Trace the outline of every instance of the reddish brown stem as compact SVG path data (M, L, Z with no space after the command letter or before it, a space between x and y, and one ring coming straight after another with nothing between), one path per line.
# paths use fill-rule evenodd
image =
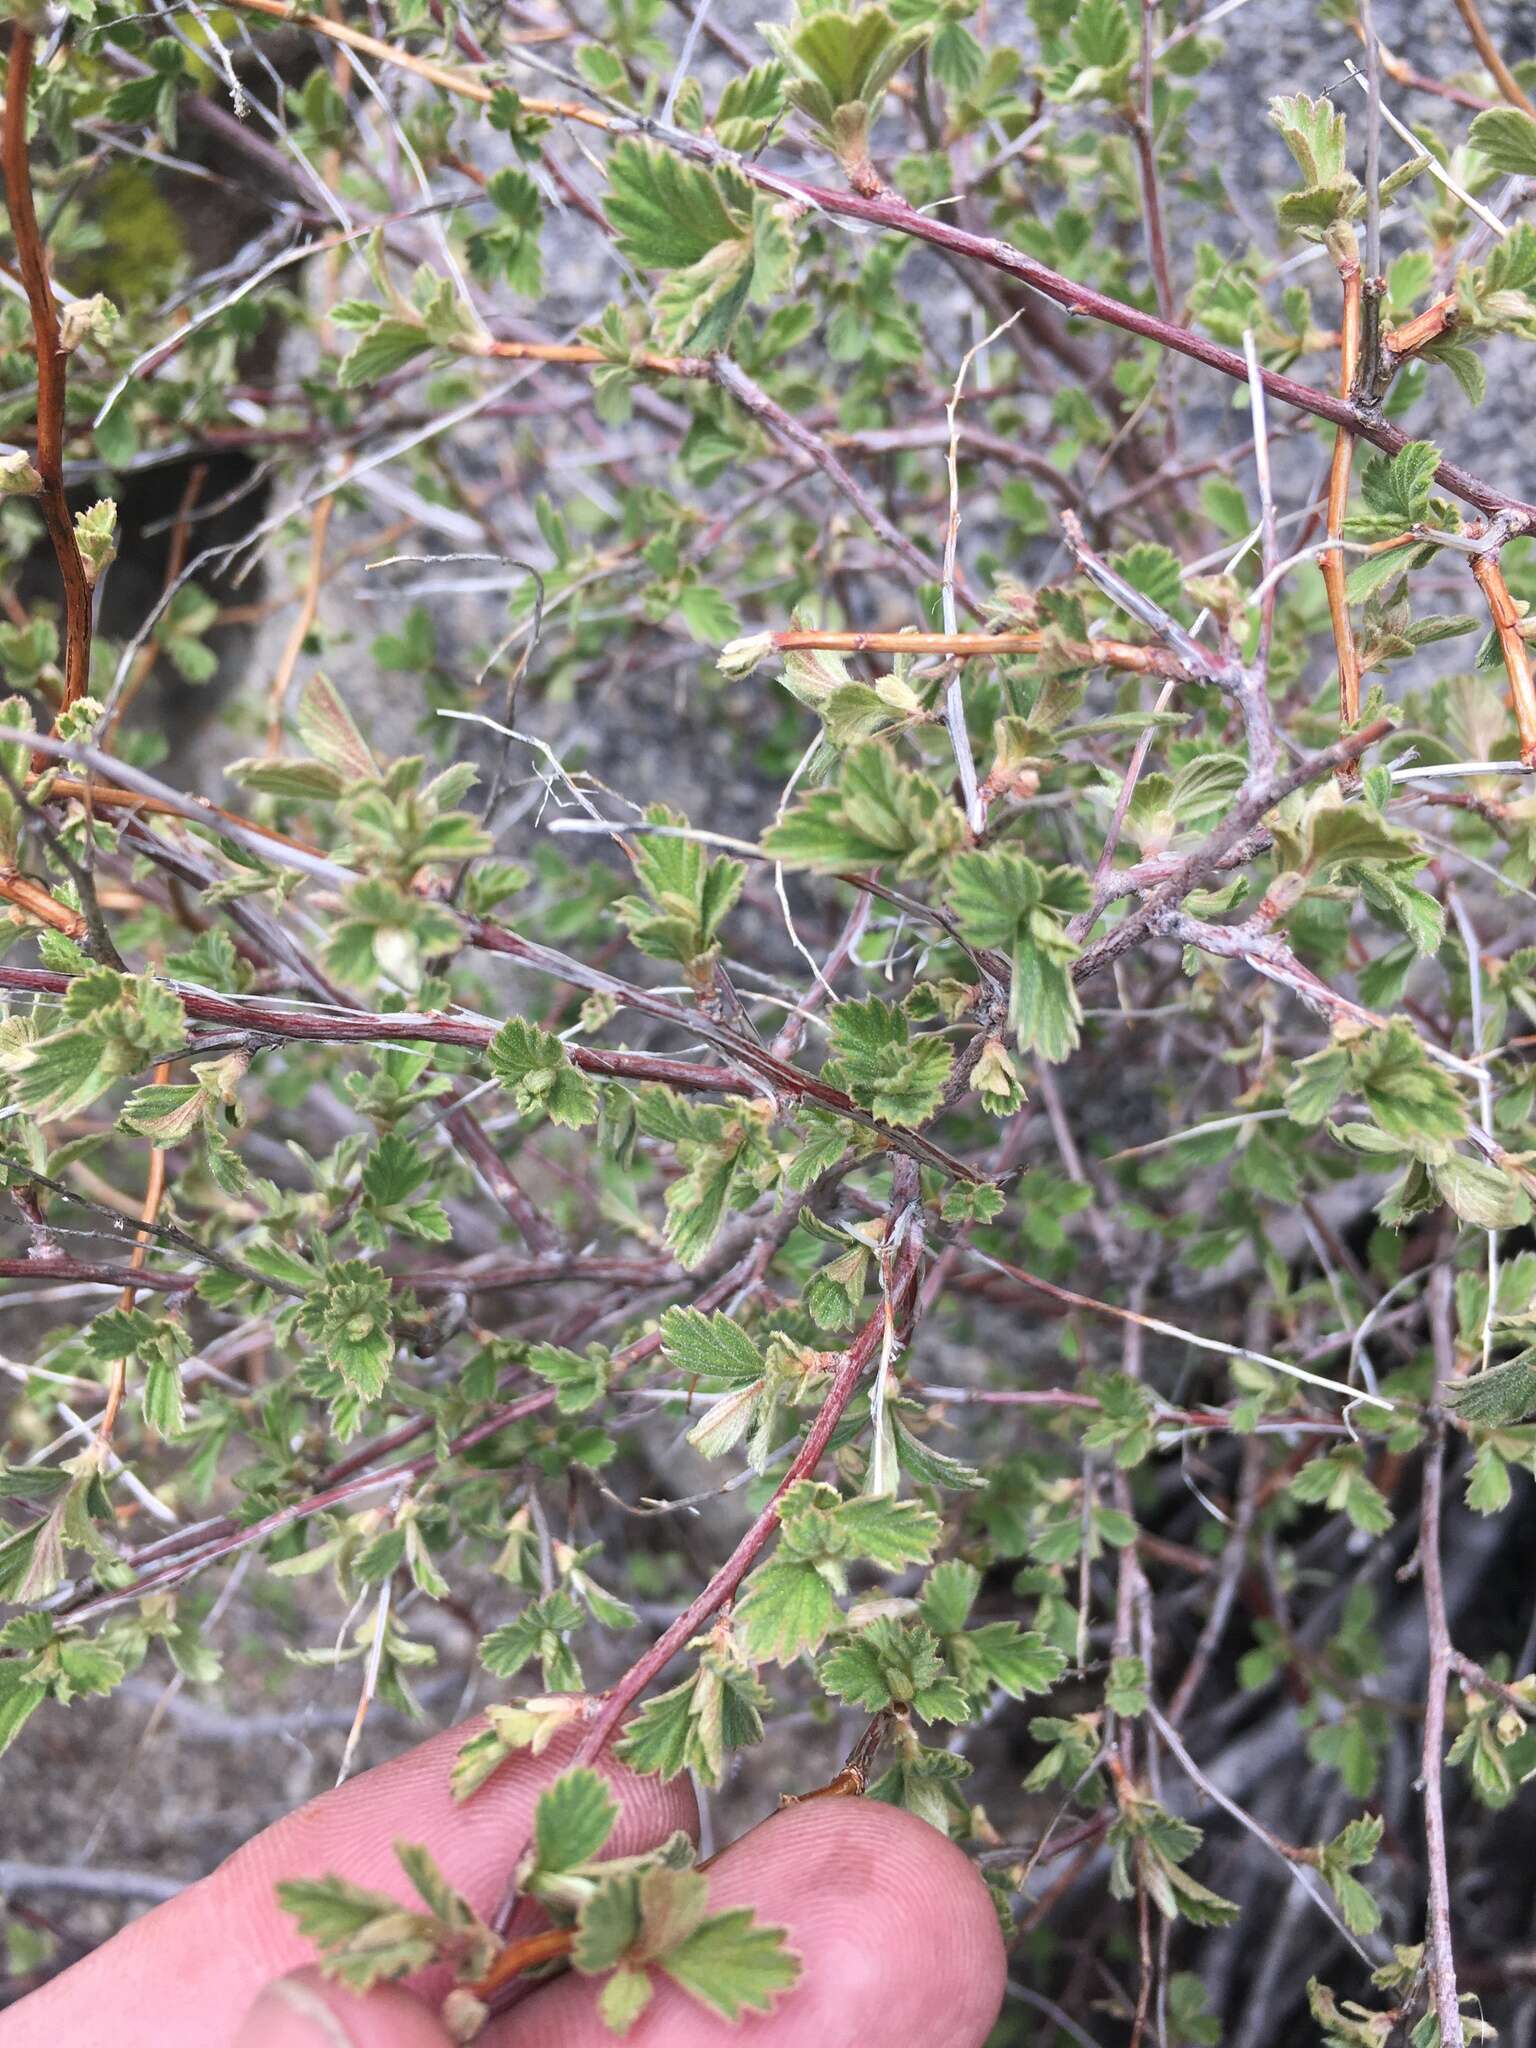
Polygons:
M557 1253L560 1234L521 1187L471 1109L461 1102L444 1121L456 1144L505 1211L529 1247L541 1259Z
M828 214L858 219L916 238L1015 278L1075 314L1139 336L1199 362L1244 386L1250 381L1244 355L1066 277L1000 239L973 234L938 217L917 212L895 196L874 200L804 183L743 162L735 166L752 182ZM1410 437L1401 429L1354 407L1349 398L1322 391L1277 372L1261 369L1260 378L1266 394L1277 402L1349 430L1391 456L1399 452ZM1536 527L1536 505L1512 498L1459 465L1444 461L1434 474L1443 490L1489 514L1510 513L1522 531ZM674 146L706 161L725 160L727 154L705 139L679 138Z
M783 1495L794 1485L814 1471L880 1343L884 1332L884 1308L868 1320L836 1367L827 1396L772 1497L739 1542L729 1558L690 1605L673 1622L605 1698L602 1708L584 1738L573 1764L590 1763L601 1754L634 1701L698 1631L734 1594L777 1528Z
M981 1176L919 1133L883 1126L838 1089L769 1054L762 1046L711 1020L487 922L476 919L470 927L471 943L517 959L554 978L611 995L627 1006L684 1027L739 1061L737 1068L703 1066L629 1050L588 1047L569 1047L571 1062L594 1078L656 1081L679 1088L739 1094L748 1087L743 1069L756 1073L788 1100L814 1102L877 1134L889 1149L973 1183ZM347 1043L374 1040L441 1043L483 1049L495 1035L497 1026L452 1016L293 1008L261 998L221 996L173 984L189 1017L233 1028L259 1039ZM0 991L64 994L75 977L50 970L0 966Z
M113 1285L171 1293L188 1293L196 1284L196 1274L177 1274L117 1265L84 1261L62 1256L50 1256L36 1259L0 1259L0 1279L72 1282Z
M190 1552L137 1579L131 1586L91 1598L68 1610L77 1619L93 1618L154 1592L176 1586L221 1559L367 1491L410 1481L436 1469L448 1457L469 1449L510 1425L553 1404L554 1390L543 1389L496 1410L450 1442L446 1454L436 1448L378 1471L365 1471L289 1505L243 1527L224 1520L204 1530L187 1531ZM135 1285L155 1284L146 1273L136 1278ZM420 1424L421 1434L431 1427L430 1421Z
M258 1039L345 1043L376 1041L441 1043L483 1050L495 1033L497 1026L442 1014L380 1013L291 1008L281 1002L255 997L222 997L203 990L177 988L189 1018L246 1032ZM739 1092L743 1079L736 1072L638 1053L577 1046L570 1051L576 1065L598 1078L654 1079L674 1087ZM0 988L18 993L65 994L75 977L58 971L0 966Z
M146 1593L174 1587L231 1554L374 1487L393 1486L416 1479L514 1423L546 1410L555 1401L555 1389L543 1387L501 1406L454 1438L443 1451L435 1447L412 1459L374 1470L378 1460L427 1434L433 1427L432 1415L421 1416L354 1450L328 1470L315 1493L259 1522L242 1526L227 1516L177 1531L134 1552L131 1561L137 1570L155 1566L129 1588L79 1600L69 1610L76 1619L92 1618ZM91 1268L69 1260L0 1262L0 1276L45 1269L49 1276L120 1281L127 1277L123 1268ZM655 1329L614 1355L610 1372L619 1375L650 1359L661 1346L661 1334ZM698 1295L694 1305L707 1312L735 1296L742 1283L742 1267L734 1265ZM144 1272L134 1283L174 1291L190 1286L190 1279Z
M1136 334L1200 362L1241 384L1250 381L1243 355L1068 278L997 238L979 235L919 211L889 190L873 196L812 185L726 150L710 138L568 103L524 98L526 110L559 119L573 119L620 136L646 131L682 155L709 164L728 165L751 184L814 211L860 220L928 242L952 255L984 264L1021 282L1072 313ZM363 50L383 62L418 73L448 91L484 103L492 96L488 86L279 0L233 0L238 8L282 18ZM1383 420L1356 411L1349 402L1268 370L1260 372L1265 392L1280 403L1350 429L1390 455L1399 452L1410 436ZM1435 475L1444 490L1487 513L1512 515L1512 531L1536 528L1536 505L1512 498L1456 464L1444 462Z
M700 1012L690 1010L486 920L468 920L466 929L470 944L521 961L526 967L596 994L610 996L627 1007L679 1027L704 1040L789 1099L817 1103L879 1135L883 1143L896 1152L974 1183L981 1176L918 1132L881 1125L840 1090L780 1060L757 1043ZM576 1064L586 1066L588 1055L573 1051ZM603 1054L603 1058L637 1059L644 1056Z
M0 133L0 163L19 270L30 307L37 366L36 468L41 480L42 511L63 586L65 605L65 685L61 708L67 708L88 691L92 621L91 591L65 493L63 463L67 355L62 348L59 321L33 201L27 141L28 92L35 51L33 35L17 19L12 26L3 129Z
M783 1498L790 1488L815 1471L838 1424L885 1337L888 1311L884 1301L840 1358L821 1407L772 1496L727 1559L694 1600L605 1696L572 1761L572 1768L596 1762L621 1725L629 1709L669 1662L733 1596L778 1527ZM914 1247L903 1249L889 1287L895 1314L909 1320L920 1253ZM518 1904L515 1882L509 1885L493 1924L504 1932ZM909 1170L905 1178L914 1190L917 1176Z

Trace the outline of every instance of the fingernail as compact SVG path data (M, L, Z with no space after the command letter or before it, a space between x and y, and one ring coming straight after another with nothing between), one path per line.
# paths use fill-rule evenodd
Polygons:
M234 2048L355 2048L354 2038L323 1994L301 1979L287 1978L275 1981L261 1993L246 2018Z

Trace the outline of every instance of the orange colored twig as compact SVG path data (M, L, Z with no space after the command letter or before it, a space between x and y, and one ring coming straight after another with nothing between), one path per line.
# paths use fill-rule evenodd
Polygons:
M1109 639L1096 639L1081 643L1055 641L1042 632L941 634L924 632L788 630L770 635L776 651L873 652L982 658L1042 651L1049 647L1059 650L1065 658L1091 665L1180 678L1186 673L1182 663L1169 650Z
M593 366L611 362L613 358L594 346L582 344L560 344L491 340L473 349L475 353L499 359L585 366ZM706 379L712 375L711 364L703 358L669 356L641 351L625 365L630 368L642 368L657 374L687 378Z
M232 0L241 11L256 12L308 30L396 68L407 70L444 90L488 105L495 89L480 80L421 57L343 23L334 21L284 0ZM613 117L581 103L522 98L521 104L530 112L571 120L606 129L613 125Z
M1519 737L1521 764L1527 768L1536 768L1536 685L1533 681L1529 652L1522 633L1519 613L1510 593L1497 554L1491 553L1472 557L1472 572L1488 603L1492 621L1504 659Z
M315 623L324 576L327 537L336 495L333 490L318 500L312 522L308 567L297 613L281 652L268 694L268 726L265 750L268 758L276 758L281 746L283 710L292 678L305 643ZM352 457L348 454L342 462L342 477L350 470Z
M1441 338L1456 321L1458 309L1455 294L1445 294L1401 326L1386 331L1383 338L1386 347L1392 354L1400 357L1413 354Z
M552 1928L506 1944L485 1976L469 1988L475 1996L483 2000L525 1971L566 1956L574 1944L575 1935L572 1929Z
M1456 0L1457 8L1484 65L1494 79L1502 95L1512 105L1536 119L1536 105L1524 91L1510 71L1482 19L1475 0Z
M185 808L162 798L133 791L61 776L51 781L46 789L46 800L65 799L87 803L100 810L123 810L175 817L189 823L198 822L187 817ZM191 798L212 829L221 820L280 844L317 855L321 850L309 842L233 812L202 798Z
M1335 548L1323 555L1321 563L1332 625L1338 675L1340 731L1347 732L1358 723L1360 671L1347 594L1347 574L1343 553ZM1352 388L1360 342L1362 277L1358 258L1352 256L1338 264L1344 295L1341 331L1340 395L1347 398ZM1336 432L1329 482L1326 531L1330 541L1341 537L1349 493L1354 441L1353 434L1340 424Z
M78 942L87 936L88 928L85 920L79 913L60 903L41 885L14 871L0 872L0 899L9 902L32 917Z

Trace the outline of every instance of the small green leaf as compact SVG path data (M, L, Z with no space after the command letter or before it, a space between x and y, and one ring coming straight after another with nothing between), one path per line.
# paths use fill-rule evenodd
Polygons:
M686 1769L695 1770L706 1785L720 1784L728 1752L757 1743L763 1735L762 1713L771 1704L768 1691L734 1649L713 1647L705 1651L697 1671L680 1685L646 1703L617 1743L617 1754L633 1770L670 1779Z
M531 1347L526 1361L530 1370L556 1388L556 1407L561 1414L577 1414L593 1406L605 1390L607 1383L607 1354L598 1349L586 1356L553 1345L544 1344Z
M909 1707L923 1718L956 1722L966 1720L969 1710L964 1691L945 1673L933 1632L923 1624L904 1624L891 1619L877 1619L826 1654L819 1669L823 1684L837 1696L873 1712L896 1705Z
M790 1663L805 1650L817 1649L839 1617L831 1587L813 1562L771 1562L754 1574L736 1611L745 1646L754 1661Z
M743 1385L757 1381L764 1372L764 1360L756 1346L731 1317L720 1311L707 1314L695 1308L676 1307L666 1310L661 1319L662 1338L668 1355L684 1373L728 1385Z
M1536 175L1536 121L1522 109L1511 106L1497 106L1479 113L1470 125L1469 140L1495 170L1511 175L1526 176Z
M1536 1349L1532 1349L1476 1375L1449 1383L1445 1390L1445 1400L1463 1422L1494 1429L1509 1428L1536 1413Z
M539 1871L564 1872L593 1861L607 1843L618 1820L619 1803L602 1778L590 1768L569 1769L539 1794L534 1816L534 1848Z
M1033 1050L1052 1063L1065 1059L1078 1043L1082 1011L1069 969L1078 949L1066 934L1066 917L1090 906L1091 891L1087 876L1068 866L1045 870L1011 848L959 854L951 866L950 901L963 935L977 945L1007 949L1011 953L1010 1018L1021 1050Z
M1376 456L1367 463L1361 480L1363 496L1373 511L1403 530L1425 520L1435 473L1442 459L1438 448L1430 442L1410 441L1394 457Z
M925 1122L938 1108L953 1062L953 1047L937 1035L909 1038L906 1019L898 1006L873 997L862 1001L845 1001L833 1004L828 1021L840 1068L853 1101L882 1121L910 1127Z
M1146 1712L1149 1703L1148 1676L1145 1664L1140 1657L1124 1656L1113 1659L1105 1693L1105 1703L1114 1713L1127 1718L1134 1718Z
M1438 1191L1460 1219L1479 1230L1501 1230L1519 1227L1530 1220L1530 1201L1514 1177L1493 1165L1458 1154L1430 1169Z
M608 157L609 189L605 209L617 233L617 247L635 263L646 268L684 269L701 261L720 245L741 240L748 224L728 207L715 177L705 168L688 162L671 152L633 141L620 141Z
M558 1038L521 1018L513 1018L503 1025L487 1047L487 1059L498 1080L512 1093L518 1108L524 1115L547 1114L554 1123L575 1128L595 1122L601 1106L596 1086L572 1064L568 1051Z
M398 1913L399 1903L390 1895L371 1891L334 1875L326 1878L281 1881L276 1888L280 1905L297 1920L299 1932L322 1947L332 1947L367 1929L375 1920Z
M746 2012L770 2012L778 1995L794 1986L802 1969L798 1958L788 1946L786 1929L758 1923L750 1908L737 1908L708 1917L681 1940L656 1958L659 1967L688 1993L733 2024Z

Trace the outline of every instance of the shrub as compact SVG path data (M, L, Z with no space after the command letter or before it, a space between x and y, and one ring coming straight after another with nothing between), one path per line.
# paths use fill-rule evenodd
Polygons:
M1317 8L1317 79L1262 104L1254 50L1292 11L1038 0L984 23L968 0L800 6L757 32L697 9L679 49L656 0L610 0L601 31L407 0L324 15L265 0L210 15L70 0L61 29L12 4L2 151L11 240L0 307L2 864L9 1367L0 1732L11 1743L144 1666L206 1686L221 1672L210 1598L238 1559L312 1587L339 1695L403 1706L468 1586L494 1703L455 1767L460 1797L560 1726L582 1731L507 1879L549 1906L622 2030L661 1969L725 2016L769 2007L798 1967L779 1930L708 1909L688 1844L598 1869L615 1811L593 1764L805 1793L773 1717L807 1715L842 1791L902 1804L960 1842L992 1885L1029 2001L1075 2039L1294 2039L1304 2002L1330 2043L1469 2040L1514 1999L1530 1906L1487 1880L1536 1754L1524 1570L1536 1449L1530 1032L1536 997L1532 505L1491 477L1517 477L1525 344L1536 338L1536 111L1469 0L1425 10L1457 77L1379 46L1366 0ZM300 1924L352 1983L451 1957L466 2038L522 1959L408 1848L421 1914L334 1881L285 1888ZM184 746L187 686L211 692L243 752L221 781ZM687 818L675 804L736 746L759 809ZM220 254L194 215L210 178L260 224ZM335 593L372 576L389 609L379 637ZM459 602L469 560L501 580L496 616ZM263 588L283 641L239 637ZM165 470L180 493L157 523L143 481Z

